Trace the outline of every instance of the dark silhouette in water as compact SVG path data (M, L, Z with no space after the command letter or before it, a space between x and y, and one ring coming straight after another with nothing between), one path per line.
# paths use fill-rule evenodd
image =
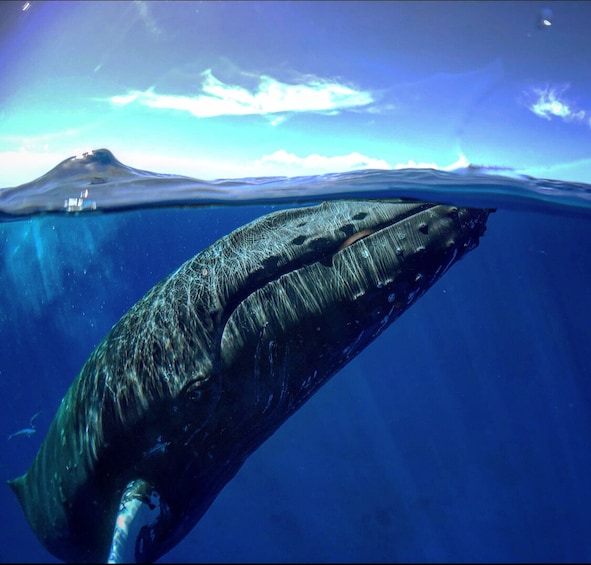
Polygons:
M249 455L313 394L415 302L459 259L478 245L490 211L420 202L353 200L276 212L239 228L194 257L152 289L118 321L88 359L67 393L28 473L10 482L31 526L46 548L59 558L70 561L154 561L173 547L194 527L227 482L231 480Z

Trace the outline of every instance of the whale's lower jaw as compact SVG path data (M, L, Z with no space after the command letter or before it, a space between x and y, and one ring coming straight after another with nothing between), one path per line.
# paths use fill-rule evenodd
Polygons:
M105 561L111 552L129 555L129 543L138 561L154 561L168 551L191 530L247 457L315 392L415 302L459 259L476 246L485 229L489 211L407 201L351 201L331 201L321 205L272 213L242 227L207 248L149 291L114 327L94 351L71 386L28 473L11 482L31 526L46 548L58 558L70 561ZM121 497L135 484L150 485L149 500L158 499L158 512L137 512L149 518L137 545L126 525L112 544L116 518L128 519L130 513L120 507Z

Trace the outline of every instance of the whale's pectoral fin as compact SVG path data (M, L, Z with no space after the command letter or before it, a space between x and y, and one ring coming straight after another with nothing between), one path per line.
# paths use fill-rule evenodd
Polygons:
M162 507L159 494L150 483L142 479L138 479L129 482L121 497L115 523L111 545L108 558L108 563L134 563L140 561L143 553L143 543L150 539L150 534L162 516Z

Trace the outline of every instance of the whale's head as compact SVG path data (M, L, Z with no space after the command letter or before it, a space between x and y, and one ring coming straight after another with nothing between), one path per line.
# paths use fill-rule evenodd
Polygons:
M173 547L194 527L226 483L233 477L247 457L315 392L425 293L454 263L479 244L490 211L413 201L342 200L272 213L238 229L195 256L147 293L113 328L89 358L69 390L29 472L11 482L32 527L46 547L59 558L74 561L128 560L154 561Z

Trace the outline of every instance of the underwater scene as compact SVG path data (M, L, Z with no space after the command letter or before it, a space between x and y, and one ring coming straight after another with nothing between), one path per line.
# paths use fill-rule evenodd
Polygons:
M591 46L591 2L408 1L20 1L0 2L0 462L2 518L0 562L327 562L586 562L591 560L591 324Z

